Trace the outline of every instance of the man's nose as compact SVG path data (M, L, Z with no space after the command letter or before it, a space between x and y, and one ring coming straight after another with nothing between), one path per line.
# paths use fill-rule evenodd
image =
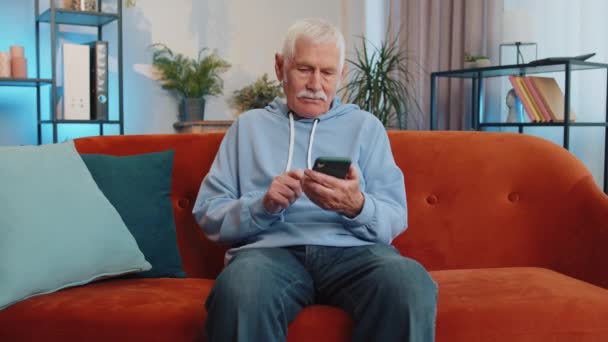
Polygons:
M307 86L310 90L317 91L321 90L321 74L319 70L314 70L316 71L312 72L310 76L308 81Z

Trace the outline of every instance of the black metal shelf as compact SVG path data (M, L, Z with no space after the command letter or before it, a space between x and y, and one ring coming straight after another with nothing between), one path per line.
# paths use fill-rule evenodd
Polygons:
M479 123L479 127L563 127L565 123L561 122L535 123L515 123L511 122L507 123L499 122L487 122L485 123ZM573 122L568 126L573 127L608 127L608 122Z
M52 85L52 79L26 78L0 78L0 86L15 87L35 87L39 85Z
M63 9L54 9L55 13L55 23L58 24L77 25L82 26L93 26L98 27L103 26L119 19L119 15L114 13L109 13L89 11L79 11ZM48 9L37 17L37 21L47 23L51 23L52 19L52 9Z
M91 124L99 126L99 135L104 135L104 125L119 125L119 134L124 134L123 71L122 5L124 0L114 0L116 4L116 13L102 12L101 10L104 0L97 1L97 11L85 11L57 8L55 1L50 1L49 9L41 9L39 0L35 0L34 12L36 31L36 58L37 70L36 75L40 78L40 27L48 24L50 33L50 51L51 79L47 80L51 85L51 103L48 116L42 117L41 110L41 91L37 90L38 98L37 105L37 120L38 144L42 143L43 126L52 125L52 142L58 142L58 126L65 124L71 125L76 124ZM55 81L57 77L57 47L60 24L68 25L96 27L96 40L104 40L104 27L109 24L116 24L116 33L111 36L116 40L116 51L108 53L117 57L118 65L116 85L118 114L116 120L69 120L57 119L57 105L60 99Z
M37 100L34 104L36 108L37 143L42 144L43 125L52 125L52 143L58 142L58 125L67 124L95 124L99 126L99 134L104 135L104 125L119 125L119 134L124 134L123 74L122 0L114 0L116 4L116 13L101 12L103 0L97 1L98 11L85 11L57 8L56 1L46 1L50 7L41 11L40 0L34 0L35 46L35 58L36 72L34 78L0 78L0 87L31 87L35 89ZM95 40L103 40L105 26L112 23L116 23L116 51L111 53L116 56L118 61L117 81L117 94L118 120L56 120L56 112L59 96L56 83L57 75L57 52L59 29L59 24L95 27L97 32ZM50 60L51 78L41 78L41 26L48 24L50 33L50 55L44 59ZM48 110L49 115L42 118L42 105L46 92L41 91L43 86L50 86L50 103Z
M522 64L498 66L452 70L435 72L431 73L436 77L467 78L466 79L481 77L483 78L498 77L513 75L520 75L535 74L557 72L565 72L569 65L571 71L598 69L606 68L606 64L573 60L565 62L557 62L545 63L540 65L528 64Z
M519 133L524 133L524 128L533 127L554 127L563 128L563 147L569 150L570 140L570 127L603 127L605 131L604 146L604 164L603 169L604 177L603 184L604 192L608 193L608 64L567 59L558 61L543 62L538 64L533 63L475 68L431 72L430 120L430 130L437 129L438 120L437 107L437 79L441 77L467 79L471 80L471 129L478 130L494 127L510 127L517 128ZM482 122L483 112L483 105L484 83L486 78L512 76L510 75L523 76L530 74L541 74L544 73L563 73L565 81L564 92L564 122ZM574 71L593 70L602 69L606 74L605 117L603 122L571 122L570 117L571 73Z
M39 123L44 124L97 124L119 124L122 122L118 120L66 120L60 119L62 120L40 120Z

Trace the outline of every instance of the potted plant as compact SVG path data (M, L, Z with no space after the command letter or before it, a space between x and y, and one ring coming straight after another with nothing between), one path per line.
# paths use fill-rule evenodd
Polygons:
M350 64L349 81L341 90L346 100L377 116L384 126L388 128L393 127L404 129L408 129L408 117L413 114L415 119L419 119L422 111L414 93L414 87L417 77L407 68L407 63L411 57L406 51L399 49L397 39L389 42L384 40L379 47L372 44L363 37L361 47L355 51L355 58L346 60ZM419 120L415 121L420 125Z
M268 80L268 74L265 73L253 83L233 92L233 95L229 98L228 102L231 107L237 110L239 114L251 109L263 108L277 97L283 97L282 88L280 84L275 80Z
M222 95L223 81L219 74L226 72L231 66L228 62L220 58L215 51L205 54L208 48L204 48L199 51L197 59L189 58L179 53L175 53L164 44L154 44L153 65L159 73L159 80L162 84L162 88L171 91L180 98L180 121L198 121L204 119L205 101L207 97Z

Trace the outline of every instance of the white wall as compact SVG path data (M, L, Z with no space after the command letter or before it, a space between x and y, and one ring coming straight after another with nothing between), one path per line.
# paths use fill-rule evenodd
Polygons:
M144 75L146 67L151 61L150 44L160 42L176 50L193 57L201 47L217 48L220 54L234 65L224 76L225 84L224 96L211 99L208 104L206 118L212 120L232 119L234 115L226 103L227 97L235 90L251 82L263 73L268 73L274 78L274 53L279 50L287 27L296 19L309 16L324 17L342 28L347 40L347 57L358 42L358 36L365 34L374 42L378 42L384 34L387 1L369 0L171 0L138 0L136 8L124 9L124 56L125 134L172 133L177 114L177 100L161 89L158 83ZM504 10L522 10L529 14L534 39L538 44L538 57L575 55L590 52L597 52L592 61L608 62L608 42L602 35L608 31L608 22L604 18L604 13L608 13L608 2L601 0L572 1L564 0L504 0ZM35 101L35 89L0 88L0 145L31 144L36 142ZM0 38L0 51L13 44L25 45L29 61L29 75L34 75L34 32L33 1L0 0L0 26L4 33ZM580 121L603 120L605 113L606 76L603 72L576 72L573 80L572 105ZM603 130L598 128L577 128L572 131L571 149L592 171L599 183L602 179L603 149ZM561 143L561 129L535 129L528 131ZM504 24L505 34L522 23L514 22ZM107 37L113 37L111 27Z
M136 7L123 10L124 113L126 134L173 133L172 125L177 119L177 100L161 88L158 82L149 77L152 52L149 46L154 43L164 43L175 51L195 58L200 48L206 47L218 50L219 54L232 64L232 69L223 75L225 83L224 96L210 99L206 109L206 120L228 120L234 118L234 114L225 101L232 92L252 82L266 72L274 79L274 53L281 49L283 37L289 25L299 18L314 16L327 19L342 28L347 42L347 55L360 35L364 34L366 26L365 5L367 0L205 0L138 0ZM0 145L36 144L36 122L35 89L0 88ZM11 44L26 45L26 53L30 59L29 73L32 78L35 74L34 58L35 26L33 11L33 1L18 2L13 0L0 0L0 27L4 33L0 38L0 50L7 50ZM95 133L81 125L60 135L60 140ZM116 32L116 25L105 28L105 34L111 45ZM43 43L51 38L46 30L41 37ZM104 0L105 8L114 7L111 0ZM116 105L115 93L110 92L110 100ZM116 68L116 61L109 66Z
M530 19L531 40L538 42L538 58L554 56L572 56L592 52L597 54L588 61L608 63L608 41L604 36L608 29L608 23L605 19L605 13L608 13L608 2L603 0L570 1L566 0L504 0L504 11L524 11ZM606 113L606 70L597 70L572 72L571 107L575 113L579 122L604 121ZM573 128L571 132L571 150L593 173L598 184L603 184L604 128ZM532 134L542 136L561 145L563 129L553 128L538 128L525 131ZM515 21L510 23L505 22L503 27L505 36L524 23ZM555 77L564 90L563 72L551 75Z
M252 82L266 72L274 80L274 53L280 51L286 30L296 19L313 16L325 18L342 28L347 39L347 46L351 46L352 36L362 34L365 25L360 25L364 10L363 1L333 0L284 1L278 0L211 0L207 1L193 0L173 0L169 9L165 0L139 0L135 8L125 10L124 38L125 42L125 93L126 97L125 133L138 133L173 132L172 125L176 120L177 110L177 100L160 88L159 84L136 71L144 69L151 59L151 51L145 47L152 43L164 43L174 50L194 57L202 47L216 48L221 56L232 64L232 69L223 75L225 88L223 96L209 99L206 108L205 118L209 120L233 120L235 113L227 105L226 100L232 92Z

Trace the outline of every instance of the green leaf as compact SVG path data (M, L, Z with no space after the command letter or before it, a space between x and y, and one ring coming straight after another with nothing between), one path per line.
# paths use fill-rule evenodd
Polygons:
M230 106L241 113L251 109L262 108L272 101L276 97L282 97L282 86L275 80L270 81L267 74L265 73L253 83L233 92L233 93L228 102Z
M154 44L150 47L154 49L152 60L153 65L161 74L160 80L162 88L176 93L178 96L188 98L198 98L221 95L223 88L223 81L220 75L230 69L231 65L226 61L220 58L215 51L209 52L207 48L201 48L196 59L190 58L179 53L175 53L164 44Z
M393 124L400 128L406 128L409 114L418 115L422 112L413 87L420 78L408 71L408 63L412 62L415 67L421 69L411 54L399 48L397 38L391 41L383 41L378 47L361 36L362 47L355 51L354 58L346 60L349 65L349 80L340 90L346 100L357 105L376 116L386 128Z

